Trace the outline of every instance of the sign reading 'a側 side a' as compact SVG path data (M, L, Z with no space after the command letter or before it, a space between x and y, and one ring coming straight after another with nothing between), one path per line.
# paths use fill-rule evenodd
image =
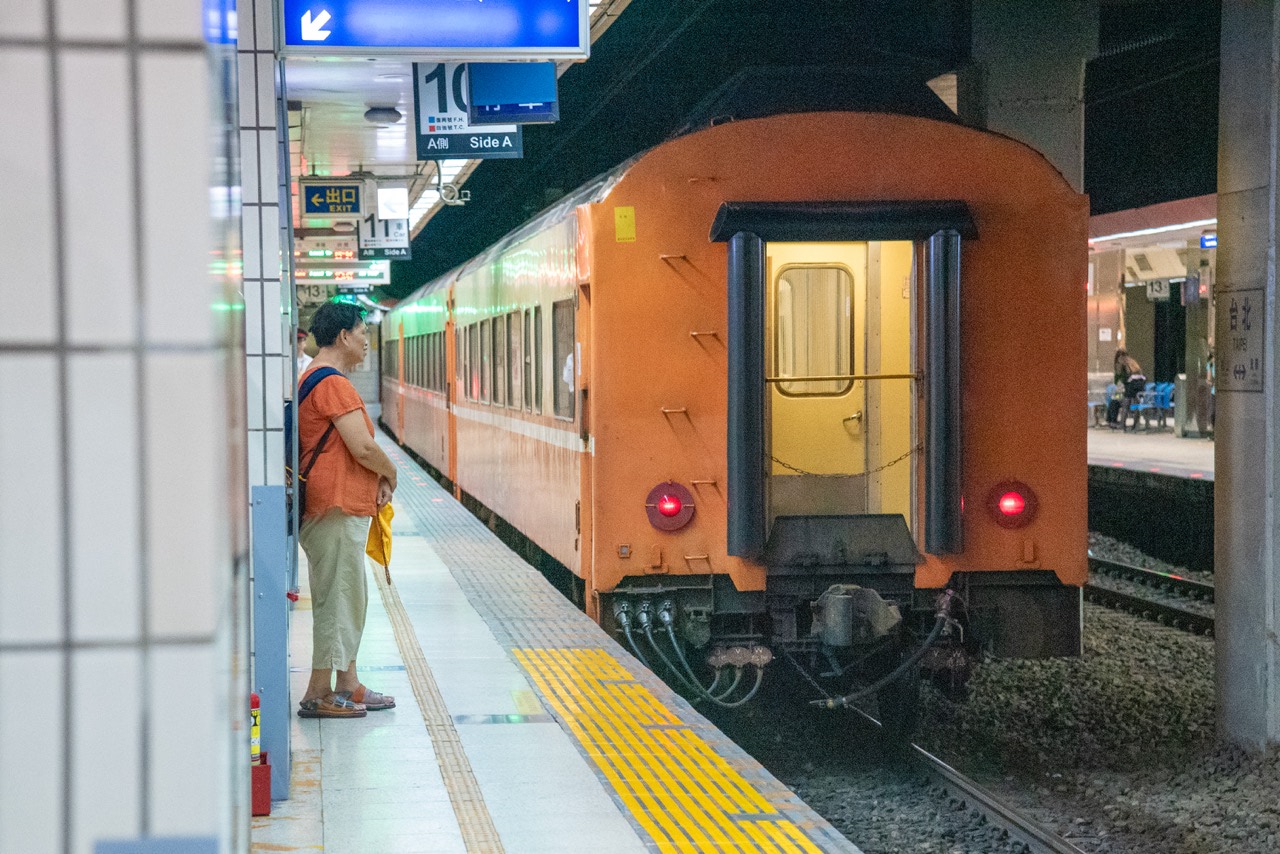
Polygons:
M462 63L426 63L414 65L415 85L415 106L417 121L417 158L422 160L469 159L514 159L522 157L522 134L519 125L489 125L479 128L469 125L466 101L466 65Z

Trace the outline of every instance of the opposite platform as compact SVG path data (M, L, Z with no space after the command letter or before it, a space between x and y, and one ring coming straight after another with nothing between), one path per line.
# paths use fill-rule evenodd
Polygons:
M1186 478L1214 480L1214 443L1212 439L1196 438L1181 438L1168 431L1145 431L1127 432L1099 427L1088 429L1088 461L1090 465L1129 469Z
M400 469L390 586L372 566L369 618L359 660L360 679L372 688L397 695L398 708L355 720L294 721L294 798L276 804L272 818L254 820L254 851L321 850L332 852L699 852L704 851L853 852L857 849L588 619L383 436L379 440ZM291 629L293 690L300 697L309 669L310 614L302 600Z

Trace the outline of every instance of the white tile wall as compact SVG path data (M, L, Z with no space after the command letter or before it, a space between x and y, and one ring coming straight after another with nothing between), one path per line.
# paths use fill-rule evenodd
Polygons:
M139 20L138 25L140 35L147 39L167 40L171 39L186 40L200 40L203 36L203 28L200 4L194 2L180 3L169 0L140 0L138 7Z
M258 139L261 134L255 131L243 130L240 135L241 170L243 194L242 201L247 204L254 204L262 200L259 195L259 177L260 155L258 149ZM269 195L272 190L269 184Z
M190 435L194 425L216 425L222 420L219 405L223 397L217 353L159 353L146 356L146 430L150 438L147 480L150 516L147 567L149 586L150 627L154 636L207 638L213 635L218 618L217 609L224 602L226 580L218 569L230 559L224 526L215 521L225 500L226 463L223 449L211 442L164 441L163 437Z
M0 36L18 38L42 38L46 31L46 16L44 6L27 0L0 0Z
M145 238L146 334L148 341L208 345L215 343L210 307L218 296L209 275L208 170L192 167L210 161L208 122L192 121L190 115L208 115L207 85L208 65L204 56L145 55L140 61L142 80L142 105L143 201L147 222ZM198 210L183 202L198 197L204 202ZM185 110L174 110L174 104L184 104Z
M0 256L21 274L0 277L0 302L22 306L22 321L0 328L0 685L18 686L41 703L0 703L0 853L91 852L96 841L159 835L217 836L224 851L248 850L243 763L231 740L243 737L247 617L243 587L247 564L241 314L227 324L241 283L209 262L234 270L239 233L238 176L230 174L238 128L212 126L211 104L235 103L235 81L218 70L235 65L234 54L202 43L200 0L0 0L0 169L6 176L0 216ZM50 16L58 32L44 32Z
M72 669L72 702L67 705L71 718L73 744L70 819L74 852L91 852L96 839L131 839L140 835L142 720L142 651L131 649L89 649L75 652Z
M0 835L0 854L52 854L61 850L60 838L64 817L62 788L63 740L58 736L63 730L63 676L61 656L57 651L0 652L0 684L23 686L22 690L30 696L41 698L40 714L0 715L0 762L6 770L0 774L0 827L7 830Z
M68 51L60 61L60 91L65 139L64 175L67 185L77 190L66 195L65 230L76 239L68 241L65 253L68 291L65 307L70 339L79 344L121 344L131 342L136 336L136 266L133 236L134 186L132 160L127 58L121 51Z
M125 39L126 29L125 0L99 0L93 3L86 3L79 0L58 0L55 4L58 34L64 40L119 41Z
M242 214L243 274L246 280L262 279L263 274L262 270L261 229L261 206L245 204ZM260 306L253 306L254 311Z
M223 739L216 703L195 706L185 698L206 693L209 685L216 684L214 650L208 647L160 646L152 649L150 678L151 726L149 731L151 772L148 796L155 819L154 832L159 835L215 834L218 817L216 811L219 800L216 745ZM242 770L247 776L248 744L245 738ZM181 763L170 760L175 756L182 759Z
M73 637L78 640L140 640L141 634L139 520L140 516L139 453L140 435L135 360L131 354L93 354L73 354L69 359L70 443L72 570Z
M14 354L0 359L0 463L0 595L0 643L59 641L63 634L62 613L62 537L55 535L63 528L62 505L56 484L61 482L62 465L58 437L58 379L56 358L48 355ZM21 401L21 408L8 404Z
M245 346L247 354L263 353L264 341L263 323L251 323L246 320L245 329ZM245 280L244 285L244 297L246 305L262 306L264 285L261 281ZM261 321L261 312L259 312L259 321Z
M0 170L6 177L8 197L23 199L23 204L0 204L0 252L13 269L23 271L23 276L0 275L0 304L23 306L23 322L0 327L0 342L51 342L56 336L57 292L55 286L55 272L49 261L55 257L54 232L51 119L47 53L39 49L7 48L0 51L0 115L6 118L0 122ZM24 17L23 9L35 9L43 19L43 6L24 0L3 0L0 30Z

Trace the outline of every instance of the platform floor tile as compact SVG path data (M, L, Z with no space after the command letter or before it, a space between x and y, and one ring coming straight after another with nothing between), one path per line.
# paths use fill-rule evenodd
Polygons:
M537 692L535 699L554 715L561 738L573 745L595 777L595 792L606 791L652 851L695 851L858 852L856 848L576 608L433 480L403 475L421 472L402 450L383 437L379 440L403 472L396 497L397 519L415 551L414 567L424 560L447 570L460 601L394 569L402 559L398 540L393 547L393 577L407 608L412 612L423 650L436 650L446 661L427 653L443 687L450 677L448 655L484 660L499 654L517 663ZM478 777L488 773L491 762L508 767L506 788L485 791L499 827L512 826L496 815L510 801L525 810L521 827L526 833L557 815L522 794L525 783L541 797L535 773L519 769L536 767L538 744L555 732L525 724L489 732L460 727ZM457 617L465 639L461 651L448 623L427 618L432 612ZM451 686L458 701L467 695L464 682ZM492 640L488 642L469 613L474 613ZM596 851L603 837L593 838Z

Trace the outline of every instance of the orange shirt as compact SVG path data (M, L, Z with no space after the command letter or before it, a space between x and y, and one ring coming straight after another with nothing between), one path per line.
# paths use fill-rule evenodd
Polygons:
M335 427L307 477L306 500L303 518L318 517L334 507L351 516L371 516L377 513L376 501L379 475L357 463ZM374 428L357 391L343 374L325 377L316 385L298 410L299 448L299 470L306 470L313 451L333 419L357 410L361 411L370 434L374 436ZM317 369L311 367L302 377Z

